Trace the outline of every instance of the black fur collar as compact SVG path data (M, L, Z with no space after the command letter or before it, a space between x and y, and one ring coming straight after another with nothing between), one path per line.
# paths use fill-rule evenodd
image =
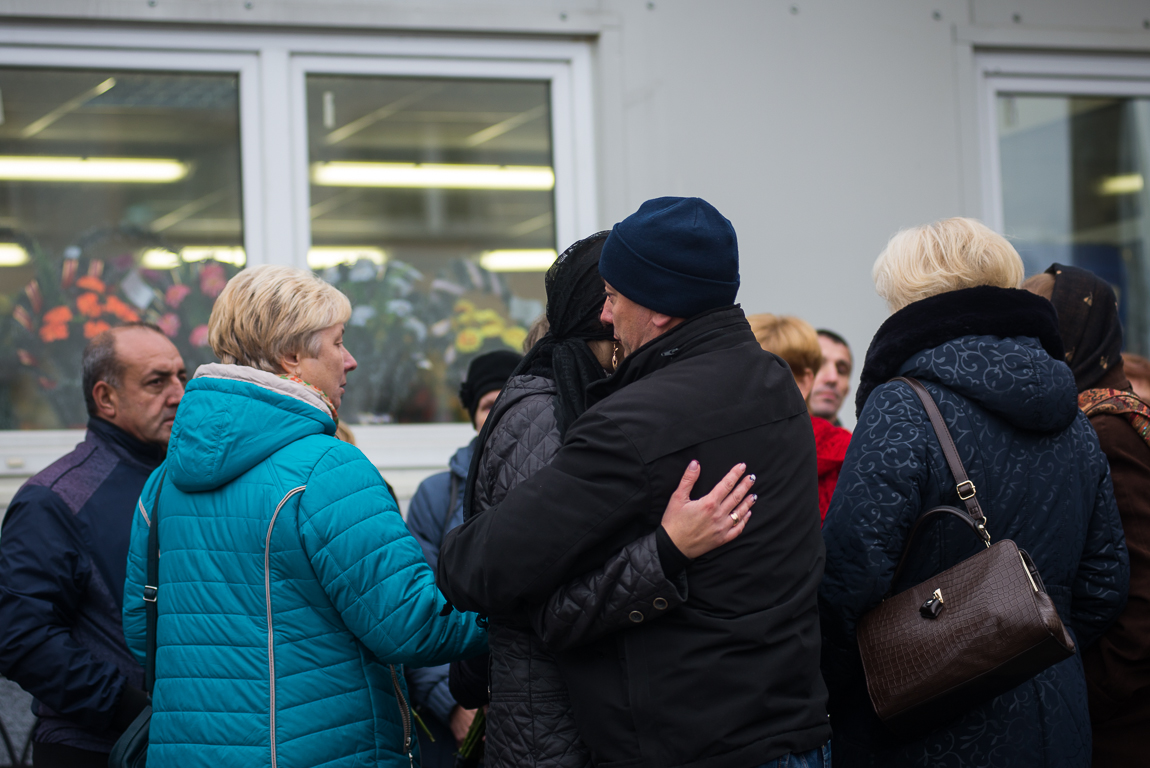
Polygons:
M1044 298L1023 290L981 286L939 294L913 303L890 316L877 331L868 349L856 398L856 416L860 414L871 392L878 386L895 376L903 363L919 352L963 336L1036 337L1048 353L1057 360L1063 360L1063 347L1054 306Z

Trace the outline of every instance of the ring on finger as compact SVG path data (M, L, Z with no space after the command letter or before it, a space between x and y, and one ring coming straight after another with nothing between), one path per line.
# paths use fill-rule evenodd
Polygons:
M740 522L740 518L737 512L732 511L730 514L731 519L733 520L736 525Z

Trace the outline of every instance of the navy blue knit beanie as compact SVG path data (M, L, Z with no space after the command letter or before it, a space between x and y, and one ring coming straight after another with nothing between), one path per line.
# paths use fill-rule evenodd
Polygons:
M675 317L687 318L708 310L734 304L740 284L736 235L732 224L710 204L699 198L662 197L645 202L638 211L615 225L603 246L598 269L604 280L628 299L657 312Z

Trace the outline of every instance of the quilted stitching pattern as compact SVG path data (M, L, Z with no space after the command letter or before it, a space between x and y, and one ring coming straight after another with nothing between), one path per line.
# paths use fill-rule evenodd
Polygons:
M274 393L244 400L237 383L206 381L185 397L176 423L185 418L182 435L199 425L219 424L226 434L198 434L198 441L215 441L237 461L232 440L243 441L252 463L231 482L193 493L166 486L161 502L160 543L161 547L157 671L149 761L161 766L271 765L271 693L264 558L267 540L274 636L276 757L279 768L311 766L406 765L400 712L386 664L434 664L483 651L486 643L471 614L438 615L443 602L417 542L410 536L377 470L359 450L309 426L305 416L275 407ZM148 525L143 514L135 515L124 600L125 638L138 659L144 648L143 584ZM214 386L230 386L228 420L209 418L221 405L213 395ZM289 489L307 486L285 504L271 527L272 513ZM150 511L156 473L141 495ZM194 472L195 453L183 452L184 468ZM264 439L273 448L260 456L252 455Z
M534 616L538 633L494 620L490 623L491 695L486 738L486 764L491 768L534 766L538 768L583 768L591 764L589 752L581 740L573 718L567 688L554 657L540 637L553 646L565 648L584 643L630 625L632 610L653 616L673 608L686 600L686 576L671 584L663 574L653 533L628 545L599 569L565 586ZM549 463L561 445L554 410L554 387L548 379L526 376L509 381L491 417L496 420L480 461L475 492L476 510L480 512L502 500L511 489ZM663 609L652 607L658 599Z
M1029 766L1089 766L1091 750L1084 678L1079 656L1072 657L922 739L900 745L879 742L882 727L871 710L862 675L855 630L859 617L879 603L889 587L907 533L921 511L940 505L961 506L949 471L920 402L903 383L876 387L862 411L823 531L828 559L820 593L823 639L823 672L838 707L832 710L836 755L855 765L1014 768ZM1034 339L963 337L916 354L898 372L922 380L938 404L981 500L994 541L1010 539L1032 556L1051 600L1080 648L1091 643L1117 615L1125 601L1128 561L1106 461L1087 418L1073 409L1076 391L1065 363L1051 359ZM924 529L894 591L904 590L978 552L983 547L965 526L947 520Z

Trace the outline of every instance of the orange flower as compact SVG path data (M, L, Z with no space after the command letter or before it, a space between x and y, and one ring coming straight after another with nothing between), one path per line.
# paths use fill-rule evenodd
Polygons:
M109 296L105 305L105 310L124 322L134 322L139 319L138 315L134 310L121 300L114 296Z
M76 280L76 285L81 288L101 293L105 292L106 288L104 282L97 277L90 275L86 275Z
M68 338L68 326L63 323L53 323L43 325L40 330L39 334L42 340L47 343Z
M65 324L73 318L72 312L65 306L59 306L49 310L44 316L42 321L46 324Z
M98 296L94 293L83 293L76 299L76 305L79 312L92 318L97 318L102 314L103 310L100 304Z
M103 332L110 329L109 324L103 321L87 321L84 326L84 336L86 339L90 339Z

